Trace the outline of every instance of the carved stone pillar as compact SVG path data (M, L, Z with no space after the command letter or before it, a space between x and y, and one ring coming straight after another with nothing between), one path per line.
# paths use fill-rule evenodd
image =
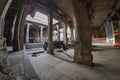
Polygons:
M72 42L74 39L73 28L70 27L71 37Z
M71 35L71 46L75 45L74 44L74 38L73 27L71 25L70 29Z
M4 25L5 23L3 18L1 16L0 18L0 37L3 37L3 33Z
M13 51L19 51L20 49L20 44L21 46L20 41L19 39L21 33L22 34L21 32L20 34L20 29L21 25L22 17L24 9L23 8L23 4L22 4L20 9L19 10L18 14L17 15L15 26L14 32L13 45Z
M50 54L54 54L53 43L53 36L52 38L53 34L52 36L53 31L52 33L53 23L53 6L52 4L49 11L48 20L48 51L46 51Z
M57 27L57 40L60 41L60 29L59 31L60 28L58 24Z
M29 11L31 6L29 2L27 2L23 4L22 2L21 8L20 8L18 13L17 16L15 27L14 33L13 44L13 51L18 51L23 49L24 41L24 27L25 19L28 13L28 11Z
M5 1L1 1L0 16L0 37L3 37L4 27L5 22L4 21L6 15L9 7L13 0L7 0L9 1L3 0ZM1 8L2 8L2 9L1 10Z
M114 46L115 42L115 39L113 26L112 22L114 21L108 22L110 21L107 21L105 27L106 33L107 43L109 44L113 44Z
M91 29L90 22L87 9L86 4L86 0L72 0L74 9L74 19L76 34L75 50L74 51L74 62L77 63L83 64L86 65L92 65L93 57L91 53Z
M0 38L0 80L15 80L13 79L15 76L9 67L7 59L6 48L6 39L4 38ZM11 76L11 74L12 74L12 75Z
M45 31L44 34L44 42L47 42L48 38L47 40L48 37L48 34L47 33L49 32Z
M40 42L41 40L41 44L42 46L44 42L43 37L43 26L41 26L41 31L40 35L41 33L40 37L41 35L41 39Z
M26 34L26 43L29 43L29 37L30 25L32 24L28 23L27 22Z
M0 80L13 80L12 77L13 76L9 74L11 74L11 72L9 72L9 70L7 62L7 57L6 59L7 55L8 54L4 54L6 53L6 40L7 39L3 38L4 28L4 22L5 24L4 20L9 7L12 1L13 0L0 0L0 6L1 4L0 11Z
M67 47L68 40L67 37L67 24L65 20L63 28L63 38L65 46Z

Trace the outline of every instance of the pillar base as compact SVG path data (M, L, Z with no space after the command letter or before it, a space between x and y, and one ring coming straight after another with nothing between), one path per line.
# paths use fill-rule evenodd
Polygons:
M7 39L3 38L0 38L0 80L15 80L13 79L13 75L12 70L11 72L8 66L7 58L7 54L5 54L6 52L6 47L5 43L6 45L5 40Z
M47 53L50 54L54 54L54 50L47 50Z
M78 64L81 64L91 66L93 65L92 60L93 62L93 58L92 54L86 54L88 55L83 54L85 55L78 55L80 56L76 55L74 57L74 62Z
M15 80L13 76L14 75L10 70L8 67L7 62L5 57L4 59L0 60L0 80Z

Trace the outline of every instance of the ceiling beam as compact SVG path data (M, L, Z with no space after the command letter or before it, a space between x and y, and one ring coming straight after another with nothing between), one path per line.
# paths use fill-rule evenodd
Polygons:
M105 27L105 22L111 19L111 17L113 17L117 12L117 11L120 7L120 1L119 0L114 4L113 4L111 8L112 8L109 12L105 21L104 22L98 29L101 30ZM114 5L114 6L113 7L113 5Z

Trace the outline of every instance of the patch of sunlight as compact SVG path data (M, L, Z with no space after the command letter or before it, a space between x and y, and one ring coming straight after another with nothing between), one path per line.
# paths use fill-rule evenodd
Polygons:
M35 14L34 18L29 15L25 18L27 19L25 20L30 21L42 24L47 25L48 25L48 16L42 13L37 11ZM55 19L53 19L53 24L55 24L59 22Z

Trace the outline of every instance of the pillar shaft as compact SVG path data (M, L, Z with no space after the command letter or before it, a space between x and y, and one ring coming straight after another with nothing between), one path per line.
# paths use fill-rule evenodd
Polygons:
M45 41L43 42L47 42L47 39L48 35L46 30L45 35L45 40L44 38Z
M63 29L63 38L65 46L67 47L67 41L68 43L67 36L67 25L66 21L65 21Z
M29 35L30 27L30 23L27 23L26 34L26 43L29 43Z
M60 28L58 24L57 29L57 40L60 41L60 29L59 31Z
M71 33L71 47L75 46L74 45L74 38L73 27L71 25L70 29Z
M53 7L52 4L49 12L48 21L48 52L49 54L53 54L54 53L53 50L53 36L52 38L53 34L52 36L53 31L52 33L53 21Z
M37 43L39 43L39 38L40 34L39 36L39 30L37 30Z
M109 22L109 21L106 22L105 30L106 30L106 37L107 37L107 42L108 44L115 44L114 29L113 29L113 26L112 23ZM111 22L112 22L112 21Z
M86 0L73 0L74 14L74 19L76 34L75 50L73 51L75 51L74 54L74 62L77 63L83 64L86 65L92 65L93 57L91 53L91 30L89 17L87 11L88 13L86 6Z
M15 26L14 32L13 45L13 51L19 51L20 49L20 39L19 41L20 34L23 34L21 33L20 33L20 29L21 23L23 12L23 5L21 5L21 9L20 7L18 14L17 15Z
M40 32L41 36L41 43L43 46L43 26L41 26L41 34Z
M0 14L1 16L3 12L6 5L8 1L9 0L0 0L0 5L1 5L0 10Z
M12 80L13 75L12 77L11 73L12 75L12 71L9 70L7 61L6 57L6 53L5 55L6 51L6 41L5 40L7 39L3 38L4 28L4 22L5 24L4 20L9 7L12 1L13 0L0 0L0 80L4 80L2 79L8 80Z
M1 6L0 11L0 37L3 37L4 29L4 24L5 24L4 20L7 13L9 7L13 0L1 0L1 4L0 2ZM3 6L2 7L2 5L3 5Z
M74 41L74 38L73 29L74 28L70 27L71 35L71 41Z
M19 8L19 12L18 12L16 21L15 26L14 32L13 45L13 51L18 51L23 49L24 43L24 27L25 19L28 13L28 10L29 12L31 5L30 7L30 3L26 4L22 4L20 10ZM23 3L24 3L24 2L23 1Z

